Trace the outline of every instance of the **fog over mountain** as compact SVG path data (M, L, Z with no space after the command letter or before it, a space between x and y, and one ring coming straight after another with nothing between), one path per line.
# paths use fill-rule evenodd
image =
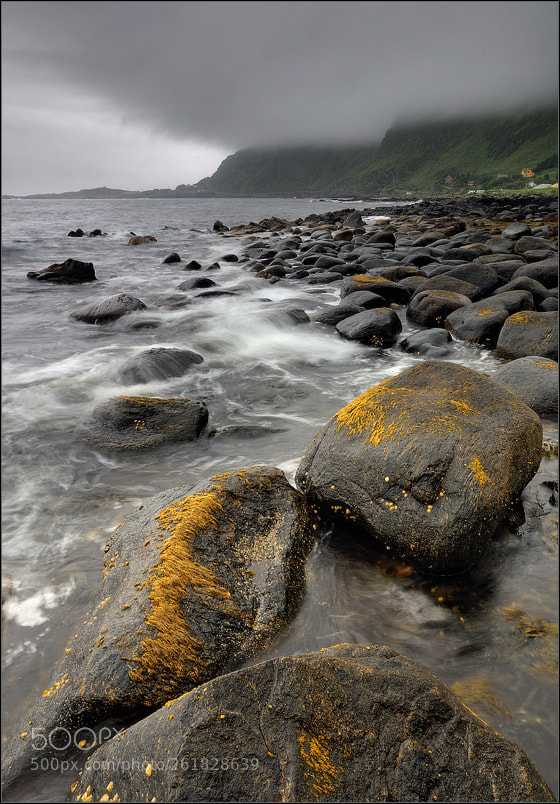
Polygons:
M558 87L558 4L554 2L206 2L12 2L2 2L2 192L20 194L63 191L105 185L133 190L193 183L212 173L229 153L257 145L364 142L377 140L396 122L478 115L556 102Z

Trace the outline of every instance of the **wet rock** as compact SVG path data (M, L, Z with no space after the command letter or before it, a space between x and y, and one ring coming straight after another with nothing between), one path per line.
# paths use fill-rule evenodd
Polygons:
M513 241L518 240L522 237L532 235L532 230L527 224L520 222L516 222L511 224L502 231L502 237Z
M372 309L378 307L385 307L387 303L383 297L376 293L369 291L355 291L342 298L339 307L361 307L365 309Z
M200 270L202 267L201 263L195 260L190 260L185 266L184 270Z
M528 264L524 264L516 269L512 275L512 279L522 276L527 276L535 279L549 289L558 287L558 258L551 258Z
M510 360L528 356L537 356L556 361L558 360L558 312L551 312L527 311L514 313L505 322L500 332L496 347L496 354L500 357Z
M443 290L424 290L414 294L405 311L407 319L423 326L436 327L444 327L447 316L454 311L471 304L471 300L466 296L461 294Z
M133 246L150 243L151 242L157 242L156 238L150 235L146 236L139 236L133 234L133 235L128 242L128 246Z
M543 250L546 252L553 252L557 250L552 241L542 238L531 236L522 236L515 242L514 253L523 255L530 250Z
M386 645L343 644L306 654L273 659L214 680L179 698L98 749L75 789L73 800L81 801L85 795L98 802L109 788L122 801L167 801L215 802L232 801L290 802L425 801L554 801L553 793L525 752L489 726L458 699L443 682Z
M220 232L224 232L229 231L229 228L219 220L216 220L213 225L213 231Z
M557 418L558 414L558 362L536 356L527 356L512 361L498 368L492 375L492 379L506 387L540 416L546 417Z
M31 271L27 273L27 278L32 279L63 284L78 284L97 280L93 263L76 260L70 258L60 264L53 264L48 267L37 272Z
M118 369L118 376L123 383L128 385L165 380L185 374L192 366L203 362L203 356L191 350L174 348L158 347L153 347L130 358Z
M366 345L381 347L391 346L396 340L402 329L402 324L397 314L393 309L386 307L380 307L357 313L340 321L335 327L341 337L348 340L354 340Z
M528 276L519 276L494 291L492 295L503 293L514 290L527 290L532 294L535 307L549 297L549 289L536 280Z
M186 280L177 286L177 290L184 291L194 289L205 288L217 286L217 284L214 280L209 277L203 276L197 276Z
M348 295L357 291L368 291L383 297L388 304L394 303L403 305L407 304L410 298L410 291L404 286L381 277L365 274L347 277L341 282L340 295L341 299Z
M326 308L313 316L313 321L331 326L335 326L342 320L365 310L363 307L353 306L340 304L340 305Z
M313 544L313 528L309 510L301 494L290 486L282 472L270 467L258 466L215 476L210 483L167 490L150 499L119 526L105 548L103 577L87 616L54 673L52 684L16 731L14 740L4 744L4 790L27 769L36 753L32 738L34 726L47 735L64 735L99 724L105 717L138 717L248 660L271 643L296 613L305 583L305 559ZM51 754L60 759L70 750L47 743L40 755L46 761Z
M182 398L170 398L130 397L122 396L98 406L93 412L91 420L87 427L77 434L80 439L95 449L107 451L123 451L153 448L165 443L189 441L195 440L204 430L208 421L208 410L205 404Z
M313 439L296 473L297 485L328 517L353 521L399 559L429 574L450 574L463 572L477 560L513 502L538 469L541 455L542 427L539 417L516 396L485 376L451 362L427 360L370 389L339 411Z
M102 324L110 322L130 313L147 309L145 304L140 300L127 294L117 294L115 295L82 307L70 314L69 318L86 323L93 324Z
M452 339L450 333L442 328L434 328L422 330L402 340L399 345L402 350L410 353L414 353L430 359L440 359L450 354L452 350L450 346Z
M68 232L67 236L70 237L81 237L85 236L85 235L84 231L80 228L77 229L69 232Z
M501 283L497 273L492 266L480 264L470 263L470 264L453 268L446 273L445 276L456 278L469 283L478 288L480 292L480 296L484 298L492 293Z
M165 257L163 261L162 260L162 264L172 264L176 263L181 262L181 258L179 254L175 252L172 252L172 253Z
M481 293L479 288L471 283L453 276L449 276L447 270L443 273L436 274L416 283L415 292L426 291L446 291L468 297L473 302L480 299Z
M94 229L88 233L88 237L92 237L107 236L107 233L104 232L100 229Z
M505 322L510 315L521 310L533 310L534 306L533 297L529 291L520 290L518 291L510 291L486 298L450 313L445 321L445 326L453 335L462 340L466 340L492 349L496 347L501 330Z

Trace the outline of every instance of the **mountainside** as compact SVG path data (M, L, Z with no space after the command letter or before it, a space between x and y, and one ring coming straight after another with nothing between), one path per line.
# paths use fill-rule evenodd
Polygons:
M264 194L397 195L401 193L440 193L446 189L455 191L470 188L491 189L497 187L516 189L525 187L532 178L537 183L557 182L558 158L558 121L556 108L510 116L397 126L390 129L379 145L344 147L296 147L272 149L246 149L229 156L212 176L196 184L198 191L222 194ZM520 173L528 167L535 175L524 178Z
M362 197L397 196L406 194L439 195L471 190L517 190L532 185L556 183L558 179L558 109L554 107L512 115L395 126L389 129L380 143L345 146L254 148L241 150L227 157L214 174L193 185L180 184L174 189L131 191L103 187L66 193L33 195L28 198L174 198L216 196L303 196ZM521 175L527 168L530 172L525 176Z

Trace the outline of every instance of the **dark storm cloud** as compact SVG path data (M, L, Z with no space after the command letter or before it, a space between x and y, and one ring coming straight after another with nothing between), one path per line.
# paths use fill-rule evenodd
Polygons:
M64 170L82 187L104 182L115 186L119 176L138 187L169 186L169 181L195 181L214 171L226 154L243 147L283 143L365 141L378 140L395 121L474 114L526 107L557 99L558 64L558 3L550 2L347 2L2 2L3 181L31 183L49 170L61 180Z
M557 97L557 3L553 2L105 2L7 2L3 17L10 35L4 42L5 65L14 64L45 85L45 92L54 92L57 83L107 99L127 121L141 121L173 135L201 138L235 148L254 143L324 139L371 138L381 135L396 117L484 111Z

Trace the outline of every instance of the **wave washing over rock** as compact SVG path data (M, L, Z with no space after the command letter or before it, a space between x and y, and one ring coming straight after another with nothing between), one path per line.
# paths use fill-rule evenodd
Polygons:
M150 801L360 801L366 800L555 801L555 717L557 518L557 204L548 197L451 200L349 208L335 202L313 215L268 215L246 225L226 224L224 213L206 202L206 224L194 223L205 207L191 203L123 204L116 233L105 220L72 220L86 231L102 224L104 238L50 237L44 222L32 249L21 247L21 218L14 203L7 275L5 400L6 512L5 664L10 692L26 655L42 649L46 658L19 674L28 693L15 695L4 730L3 800ZM95 271L96 282L63 281L61 271L27 270L40 254L50 268L85 263ZM46 611L26 621L25 604L50 599L58 620ZM107 207L97 201L82 209L99 216ZM35 597L49 574L51 597ZM27 201L28 231L36 227Z

